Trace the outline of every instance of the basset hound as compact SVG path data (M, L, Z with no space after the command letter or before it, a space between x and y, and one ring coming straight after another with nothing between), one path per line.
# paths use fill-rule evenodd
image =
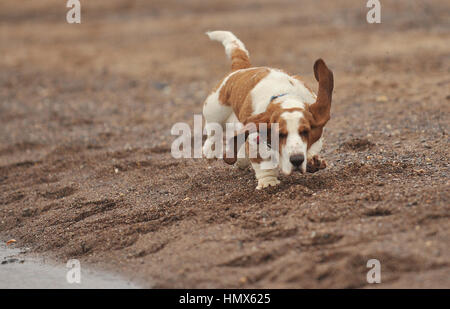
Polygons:
M234 155L230 157L226 155L218 156L212 146L215 137L209 132L203 147L203 153L206 158L217 158L222 157L227 164L235 164L243 169L251 163L258 183L256 190L279 184L278 175L278 169L285 175L290 175L295 169L302 173L309 172L315 172L326 167L326 162L318 157L323 141L322 135L324 127L330 118L330 114L333 86L333 74L322 59L318 59L314 65L314 75L319 84L317 96L298 76L290 75L281 70L267 67L251 67L249 54L244 45L233 33L226 31L206 32L210 39L221 42L225 48L226 54L231 61L231 72L222 79L205 100L203 108L203 114L206 124L217 123L223 127L228 123L237 123L242 124L242 128L234 135L234 139L241 137L247 145L234 143ZM267 125L269 131L277 123L278 149L278 166L271 168L263 168L264 159L259 156L248 158L248 149L249 137L256 132L250 130L250 125L258 127L263 123Z

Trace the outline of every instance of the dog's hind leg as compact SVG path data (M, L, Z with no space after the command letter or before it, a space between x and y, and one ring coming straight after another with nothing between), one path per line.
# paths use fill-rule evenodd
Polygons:
M217 124L222 128L222 132L224 132L225 124L233 112L232 108L229 106L221 104L219 100L219 96L220 88L209 95L204 104L203 109L203 115L205 119L205 128L211 127L215 124ZM212 135L212 130L207 130L207 138L203 146L203 155L209 159L218 158L219 154L222 155L222 151L219 149L213 149L213 145L217 143L215 136L216 135ZM218 132L214 132L214 134L218 134Z

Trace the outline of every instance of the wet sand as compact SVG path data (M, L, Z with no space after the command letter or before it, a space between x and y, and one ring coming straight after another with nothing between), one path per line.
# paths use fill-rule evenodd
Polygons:
M7 248L0 245L0 289L95 289L130 289L139 288L139 286L125 279L113 274L85 269L81 264L81 271L80 282L69 283L66 277L69 270L66 266L60 263L51 263L47 262L43 259L29 257L23 254L24 250Z

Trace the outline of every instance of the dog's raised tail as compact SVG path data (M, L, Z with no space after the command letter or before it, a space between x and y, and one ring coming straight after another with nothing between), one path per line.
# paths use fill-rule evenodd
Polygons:
M249 54L244 45L232 32L226 31L214 31L205 33L211 38L209 39L221 42L225 48L226 55L232 62L232 70L244 69L252 66L249 59Z

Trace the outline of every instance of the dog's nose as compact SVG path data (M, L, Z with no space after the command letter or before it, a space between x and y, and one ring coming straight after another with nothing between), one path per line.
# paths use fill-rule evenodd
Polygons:
M290 156L290 161L294 166L299 167L304 161L304 155L302 154L298 154L296 155Z

